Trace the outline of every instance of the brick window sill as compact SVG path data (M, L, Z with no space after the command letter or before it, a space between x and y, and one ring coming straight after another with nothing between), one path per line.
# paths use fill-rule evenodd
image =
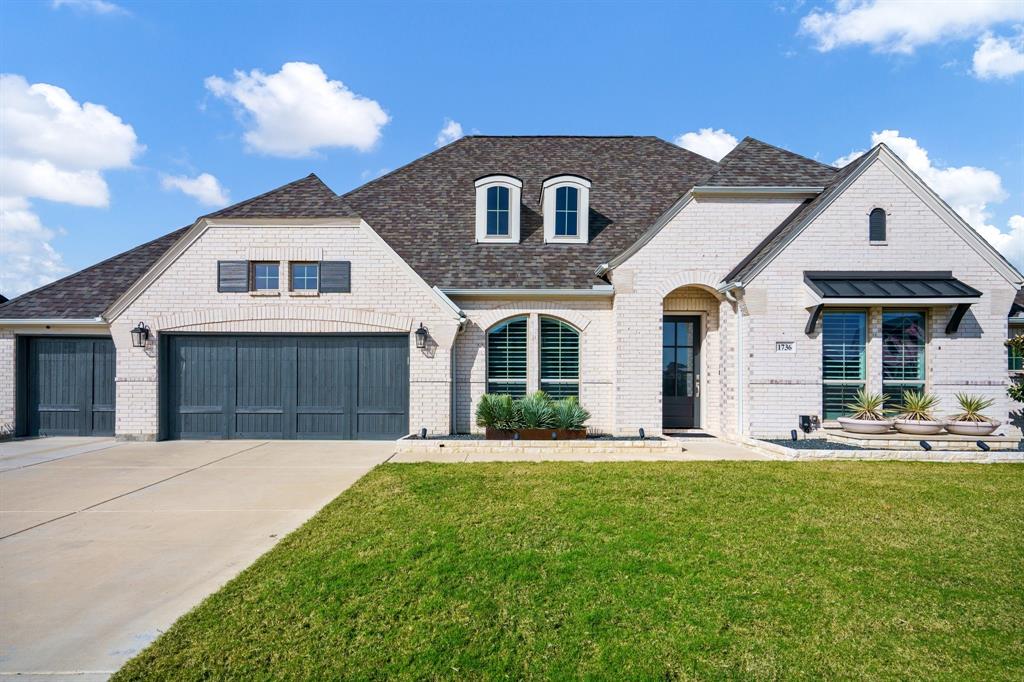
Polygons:
M321 293L317 291L292 291L288 293L290 297L299 297L297 298L306 297L318 297Z
M281 296L280 291L272 290L259 290L255 291L251 291L249 296L256 297L277 297Z

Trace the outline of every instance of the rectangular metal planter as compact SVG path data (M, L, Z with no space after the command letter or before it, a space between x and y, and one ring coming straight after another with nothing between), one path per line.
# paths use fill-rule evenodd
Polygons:
M586 438L587 429L520 429L512 431L500 430L488 426L485 431L485 438L489 440L514 440L515 433L519 435L519 440L578 440Z

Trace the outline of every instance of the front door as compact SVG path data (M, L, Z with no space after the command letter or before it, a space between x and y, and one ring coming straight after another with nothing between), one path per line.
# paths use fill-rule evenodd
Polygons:
M662 364L663 390L663 428L669 429L682 428L696 428L699 424L700 368L700 316L681 315L677 316L665 316L663 322L663 360Z

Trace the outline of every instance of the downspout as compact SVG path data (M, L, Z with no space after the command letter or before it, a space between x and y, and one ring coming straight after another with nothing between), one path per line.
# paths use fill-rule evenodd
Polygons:
M722 292L726 299L735 306L737 317L736 339L737 357L736 379L737 383L737 434L742 440L743 436L745 389L744 384L745 378L744 365L745 367L743 344L744 337L743 330L743 310L740 300L732 293L739 288L735 287Z
M457 425L457 367L456 344L459 333L463 331L466 325L467 318L463 315L459 321L455 334L453 336L449 360L450 370L450 403L449 434L455 434Z

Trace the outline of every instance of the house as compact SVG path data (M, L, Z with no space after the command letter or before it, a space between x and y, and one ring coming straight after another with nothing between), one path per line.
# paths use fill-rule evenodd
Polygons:
M841 170L748 137L718 163L654 137L527 137L467 136L339 197L313 175L205 216L174 232L0 305L0 423L14 424L18 434L115 434L121 438L394 438L425 427L431 434L474 431L473 407L484 392L574 394L592 414L592 428L622 435L693 427L723 435L782 436L803 424L815 428L836 418L858 388L887 392L896 401L904 389L925 387L951 411L957 391L993 397L993 417L1008 417L1008 315L1024 278L887 148L880 144Z

